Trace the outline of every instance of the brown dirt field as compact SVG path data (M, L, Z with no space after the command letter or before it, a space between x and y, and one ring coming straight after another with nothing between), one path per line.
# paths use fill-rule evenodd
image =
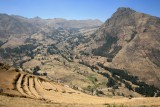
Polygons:
M16 70L7 70L4 69L0 70L0 88L4 91L1 91L0 100L0 107L51 107L105 107L109 104L111 104L122 105L120 104L126 105L129 107L151 106L152 107L160 107L160 98L144 98L146 97L134 98L130 99L123 97L113 97L111 98L107 97L103 97L93 96L74 90L67 86L49 81L47 79L43 79L37 76L34 76L30 74L28 74L24 72L16 72Z

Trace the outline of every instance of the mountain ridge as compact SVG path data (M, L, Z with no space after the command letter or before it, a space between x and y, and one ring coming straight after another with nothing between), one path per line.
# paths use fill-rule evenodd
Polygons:
M97 20L68 20L60 18L49 19L33 18L27 18L22 16L12 15L4 14L0 14L0 38L1 36L0 44L4 44L10 38L11 40L16 38L18 39L19 37L23 39L22 42L26 40L23 40L34 34L38 32L44 32L48 31L48 34L50 31L50 33L57 29L62 28L68 31L72 31L74 28L77 33L82 31L87 33L88 31L91 32L92 32L98 28L102 23L101 21Z

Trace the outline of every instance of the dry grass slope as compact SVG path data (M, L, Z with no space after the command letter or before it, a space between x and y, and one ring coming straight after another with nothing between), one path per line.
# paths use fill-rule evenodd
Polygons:
M33 107L37 106L42 107L51 106L64 107L62 106L75 107L92 107L96 106L101 107L115 107L115 105L122 106L120 105L129 106L133 106L137 105L141 106L142 105L151 106L155 105L157 107L160 105L160 101L159 103L160 98L135 98L131 99L120 97L106 98L108 97L100 97L88 95L78 91L76 91L72 89L61 84L55 83L41 77L36 76L22 72L17 70L19 69L8 68L4 65L0 67L0 87L1 91L0 100L0 106L9 107L14 105L14 106L18 107L22 106L26 107L28 106Z

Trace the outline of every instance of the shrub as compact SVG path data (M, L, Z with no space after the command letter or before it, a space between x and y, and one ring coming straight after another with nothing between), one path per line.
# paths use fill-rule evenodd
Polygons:
M106 105L106 107L129 107L127 106L122 104L118 105L114 104L108 104L110 105Z

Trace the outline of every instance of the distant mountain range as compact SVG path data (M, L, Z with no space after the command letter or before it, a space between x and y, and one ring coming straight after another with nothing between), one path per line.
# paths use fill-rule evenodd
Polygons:
M32 18L26 18L21 16L11 15L4 14L0 14L0 29L1 33L4 32L6 32L12 34L21 34L23 33L28 34L32 34L45 27L58 28L60 27L69 29L70 28L86 28L99 26L103 23L101 21L97 19L98 20L67 20L62 18L46 19L42 19L38 17ZM2 33L0 36L2 37L3 35Z

